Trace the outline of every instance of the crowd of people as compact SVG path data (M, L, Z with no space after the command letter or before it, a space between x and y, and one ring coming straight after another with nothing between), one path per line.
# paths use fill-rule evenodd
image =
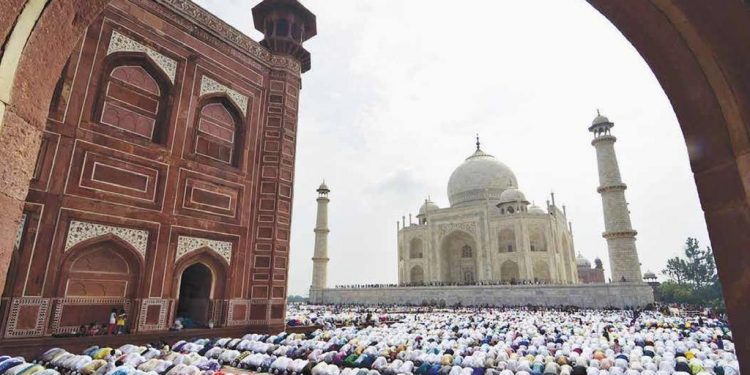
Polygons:
M60 373L90 375L216 375L238 373L245 370L283 375L669 375L739 375L739 369L731 333L725 320L707 315L673 316L668 311L589 310L570 307L556 309L527 307L505 308L471 308L327 306L289 305L288 317L300 325L313 325L314 330L304 333L281 333L274 335L248 334L241 338L197 339L144 346L126 345L116 348L94 346L77 355L58 348L50 349L32 364L19 357L0 357L0 375L56 375Z

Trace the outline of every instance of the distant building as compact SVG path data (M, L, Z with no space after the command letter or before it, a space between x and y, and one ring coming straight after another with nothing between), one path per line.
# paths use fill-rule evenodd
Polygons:
M442 208L427 198L417 214L418 223L404 222L398 233L398 284L414 285L434 283L469 284L488 282L514 283L523 281L543 283L574 284L578 282L572 233L564 210L556 207L553 196L546 210L530 203L519 189L516 177L510 168L481 149L478 138L475 152L454 170L448 182L447 190L450 207Z
M660 287L661 283L659 282L655 273L649 270L647 270L643 275L643 280L652 288L654 295L655 301L662 301L662 296L660 292Z
M599 258L596 258L594 267L592 268L590 261L584 257L580 252L576 259L576 263L578 278L580 282L585 284L596 283L605 283L604 272L602 262Z

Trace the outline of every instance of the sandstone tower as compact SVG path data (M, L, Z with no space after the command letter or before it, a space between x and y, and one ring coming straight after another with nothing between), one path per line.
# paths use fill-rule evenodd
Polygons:
M326 288L327 284L327 264L329 260L327 253L327 239L329 231L328 226L328 216L327 212L329 200L328 195L330 191L324 181L317 190L318 194L317 202L318 204L316 226L314 230L315 234L315 245L313 259L313 271L311 287L311 297L313 293L312 290L320 290Z
M602 199L605 227L603 235L607 242L610 262L611 277L613 282L638 282L642 281L640 266L635 241L636 231L632 228L627 201L624 193L627 187L622 181L614 148L616 137L610 134L610 130L614 125L607 117L603 116L597 111L597 115L588 130L594 134L592 144L596 149L599 178L599 186L597 190L601 195Z

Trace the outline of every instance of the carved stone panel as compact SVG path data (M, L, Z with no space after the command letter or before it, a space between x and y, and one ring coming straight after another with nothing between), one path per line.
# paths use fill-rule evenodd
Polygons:
M148 231L107 225L73 220L70 224L65 245L65 252L80 242L101 236L101 235L110 234L115 236L130 244L139 254L145 258L149 235Z
M201 83L200 96L212 93L225 93L243 112L243 114L246 114L248 105L248 97L222 84L207 76L202 76Z
M176 61L160 53L153 49L133 40L128 37L123 35L116 31L113 31L107 53L107 55L118 52L139 52L144 53L152 59L164 72L169 78L172 83L174 83L176 75L177 65Z
M211 239L187 236L179 236L178 241L175 261L179 260L182 257L191 253L192 252L202 248L208 248L226 260L227 264L231 264L232 248L232 243L227 241L209 240Z

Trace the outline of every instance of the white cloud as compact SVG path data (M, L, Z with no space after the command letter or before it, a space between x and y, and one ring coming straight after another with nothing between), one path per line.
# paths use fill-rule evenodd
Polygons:
M661 270L667 258L679 252L686 236L695 236L708 245L705 223L678 123L665 95L647 65L625 38L587 3L576 0L469 0L458 2L427 0L308 0L303 3L317 15L318 35L305 45L312 54L312 70L304 75L301 101L290 270L290 293L306 294L311 277L316 188L324 177L331 188L329 253L330 259L329 284L396 281L396 220L417 210L427 193L441 206L448 205L444 190L451 172L473 149L473 134L480 132L484 148L513 169L526 196L542 206L550 191L555 191L558 202L566 203L573 225L576 249L591 258L599 256L608 268L600 198L596 192L597 178L595 155L587 128L598 107L617 124L612 132L619 138L616 146L632 214L643 269ZM201 0L197 2L246 33L251 30L250 1Z

